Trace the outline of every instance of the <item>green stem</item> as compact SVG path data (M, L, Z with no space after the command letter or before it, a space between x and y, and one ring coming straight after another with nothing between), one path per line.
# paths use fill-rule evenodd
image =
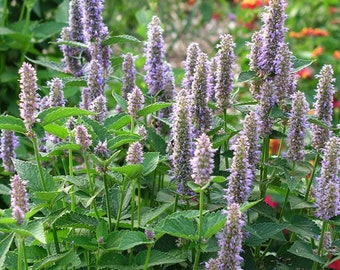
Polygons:
M138 192L138 211L137 209L138 213L138 227L140 227L141 221L141 186L140 179L138 179L138 184L137 182L138 188L137 186Z
M22 241L21 239L23 238L20 236L18 236L17 241L18 241L18 245L17 250L18 248L17 264L17 270L22 270L22 266L23 260L22 261L23 255L23 248L21 243Z
M173 212L176 212L177 210L178 204L179 196L176 192L175 199L175 201L173 209Z
M73 176L73 154L71 149L69 149L68 153L69 169L69 174L72 178ZM71 200L71 211L74 212L75 212L76 201L75 196L75 189L73 184L70 192Z
M308 201L309 193L311 188L312 182L313 182L316 171L317 166L320 158L320 154L321 153L317 152L315 157L313 169L311 175L309 179L308 180L308 176L306 177L307 185L306 193L304 198L307 202Z
M147 270L148 268L148 266L151 254L152 244L148 244L147 247L147 253L144 264L144 268L142 269Z
M199 221L198 240L197 247L196 251L194 264L193 269L196 270L198 269L199 262L201 250L202 235L203 227L203 221L202 223L203 216L204 198L204 189L200 189L199 197L200 195L199 204Z
M319 242L318 246L317 255L320 256L321 256L321 252L323 247L324 237L325 233L327 229L327 222L328 221L324 220L322 226L322 228ZM316 270L318 265L318 262L314 262L312 268L312 270Z
M105 172L103 175L104 184L105 194L106 206L106 210L109 223L109 230L110 232L112 227L111 220L111 214L110 207L109 192L106 174Z
M22 237L21 242L22 247L23 255L24 269L27 270L28 270L27 254L26 249L25 242L25 238L23 238Z
M33 136L32 140L35 156L39 173L41 184L43 191L46 191L46 186L45 181L41 164L40 159L38 147L36 138L34 137Z
M134 119L131 115L131 134L134 134Z
M7 18L7 12L8 0L4 0L3 3L3 10L2 17L1 26L4 27L5 27Z
M287 190L286 192L284 201L280 214L279 218L279 222L282 222L283 216L284 211L288 201L289 192L290 192L289 188L287 186Z
M134 230L134 224L135 208L135 189L136 179L133 179L132 182L132 188L131 205L131 230Z
M58 238L57 231L54 223L52 226L52 230L54 242L56 251L59 255L60 252L60 248Z
M260 180L259 186L261 197L263 200L265 197L267 185L266 184L267 178L267 174L268 170L266 164L267 160L268 162L269 154L269 146L270 140L268 136L267 136L263 138L263 143L261 159L261 163Z
M121 216L122 208L124 199L124 195L126 183L126 177L124 177L123 182L123 183L120 195L120 199L118 211L116 224L115 225L115 232L118 228Z

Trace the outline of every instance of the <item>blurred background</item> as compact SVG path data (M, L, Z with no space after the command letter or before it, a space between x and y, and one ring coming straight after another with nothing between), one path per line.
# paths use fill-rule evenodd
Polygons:
M126 0L105 0L104 19L112 36L124 34L134 36L143 42L137 43L118 43L113 46L112 62L114 67L114 71L110 79L114 87L119 87L121 55L127 52L132 52L139 57L136 63L138 69L141 73L144 62L143 53L143 44L146 39L147 26L153 15L157 15L161 20L163 25L167 59L173 66L176 76L176 83L179 87L183 75L182 62L186 56L186 48L192 42L197 42L200 46L210 57L214 56L220 35L226 33L232 34L236 43L237 73L248 70L248 60L245 56L249 53L249 49L246 45L254 31L258 30L261 25L260 15L268 0L165 0L161 1L151 0L130 1ZM62 56L56 41L62 28L68 24L68 14L69 0L0 0L0 113L18 114L16 102L19 90L17 70L25 59L43 59L59 63ZM288 30L286 38L294 55L299 58L316 60L311 66L302 70L297 74L299 78L298 87L307 94L310 103L313 102L314 91L317 82L314 76L324 64L331 64L335 72L335 76L339 78L340 70L340 4L338 0L319 0L309 1L307 6L304 1L289 0L286 11L288 16L286 23ZM41 96L47 93L46 81L56 76L64 75L39 65L38 73ZM79 88L68 86L65 90L65 95L70 105L76 105L79 99ZM340 103L339 90L334 99L335 115L339 115ZM337 91L340 86L340 78L336 83ZM237 87L248 88L246 84Z

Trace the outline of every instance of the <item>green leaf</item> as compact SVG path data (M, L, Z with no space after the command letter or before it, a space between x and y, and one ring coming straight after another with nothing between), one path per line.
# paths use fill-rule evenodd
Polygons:
M48 156L53 156L62 154L65 150L74 151L78 151L80 150L80 146L77 144L65 142L63 142L61 143L55 144L49 151Z
M157 167L159 160L159 152L146 152L148 153L144 153L143 158L144 156L143 165L143 175L145 176L149 174L154 171Z
M122 134L124 135L119 135L113 138L113 139L108 142L108 147L110 150L114 150L114 149L119 147L125 144L129 144L137 141L140 140L140 136L135 134Z
M66 45L70 47L75 47L87 49L89 47L85 44L80 42L70 41L60 41L56 42L50 42L51 44L60 45Z
M166 102L158 102L151 104L145 107L138 111L138 115L141 116L145 116L154 112L156 112L164 108L166 108L172 105L172 103Z
M30 58L26 56L26 57L29 61L33 63L50 69L53 70L61 72L64 72L64 65L59 62L53 62L46 60L35 60Z
M173 236L192 240L196 239L196 233L195 224L192 218L184 217L186 216L180 214L168 216L168 217L162 220L153 227L154 231L168 234Z
M155 220L158 217L167 211L167 209L168 209L173 206L174 202L170 202L172 203L167 203L163 204L157 208L151 208L141 216L141 225L144 226Z
M280 232L287 227L287 225L267 222L268 223L258 223L251 226L245 226L247 231L251 234L250 235L245 241L246 244L250 246L256 246L261 244L278 233Z
M108 129L109 130L117 130L131 123L131 117L125 113L121 113L121 114L116 115L105 120L105 125Z
M136 43L140 43L141 41L135 37L128 35L116 35L118 36L114 36L107 39L102 42L102 45L106 46L108 45L120 43L126 43L131 42Z
M77 236L69 236L64 240L68 243L72 245L81 247L87 250L96 250L98 247L98 243L93 239L92 239L87 236L79 235L75 235Z
M204 238L207 239L208 239L214 235L218 232L224 227L226 220L226 215L224 214L220 211L216 212L213 212L203 216L203 222L202 227L203 225Z
M326 260L315 254L314 253L311 247L310 243L306 243L298 240L294 242L294 244L288 249L288 253L289 252L300 257L306 258L318 263L322 264L326 263Z
M325 122L320 120L315 117L317 116L309 116L308 118L308 122L312 124L314 124L321 127L328 129L330 129L330 128Z
M55 183L52 177L45 168L42 168L44 180L45 180L46 190L44 190L41 184L38 167L37 165L30 162L17 159L13 159L13 162L16 170L18 174L21 178L22 180L27 181L27 185L31 192L40 191L54 191L55 189Z
M99 269L124 269L124 267L129 267L130 270L132 266L128 266L128 261L126 257L121 254L116 252L117 251L111 251L104 253L99 259L99 264L98 262Z
M1 116L0 117L0 129L6 130L10 130L16 132L24 134L26 133L26 129L24 124L22 120L13 116L7 115L3 115Z
M67 266L72 268L74 265L74 267L79 266L81 262L78 256L74 250L72 249L71 248L68 252L55 255L52 255L47 257L43 260L37 263L36 263L32 266L32 270L38 270L51 267L54 265L58 265L58 267L64 268Z
M168 265L179 263L185 261L186 259L183 255L183 254L177 256L173 256L171 253L167 252L167 253L156 250L151 250L150 259L149 257L148 267L167 264ZM146 250L139 252L136 256L136 261L137 267L133 268L136 269L143 269L145 260L147 255L147 251Z
M122 97L118 94L113 91L112 90L112 95L115 100L120 107L123 111L127 112L127 101Z
M44 130L49 133L54 135L62 139L66 139L67 138L69 134L68 130L64 127L54 123L52 123L45 126L44 125Z
M63 27L67 26L69 24L57 22L53 21L54 22L44 22L40 24L32 30L32 32L35 38L40 40L41 41L51 37L56 34L60 33Z
M14 31L9 28L4 27L0 27L0 35L10 35L15 33Z
M289 196L289 202L292 210L296 209L313 208L313 204L310 203L305 201L304 199L292 194L292 195Z
M4 269L4 264L6 257L6 255L9 250L11 245L14 238L14 233L11 233L5 237L0 243L0 269Z
M291 220L289 226L288 224L287 229L303 237L305 237L314 238L315 236L320 234L320 228L310 219L304 216L300 216L294 215Z
M55 225L58 227L63 228L85 228L91 230L95 230L98 224L98 221L94 218L84 215L73 212L71 213L67 213L55 221Z
M293 64L293 73L295 73L311 65L315 60L306 60L297 58L293 56L291 60L292 60Z
M43 111L39 113L38 117L40 120L42 125L45 126L54 122L61 119L73 116L89 115L93 115L94 113L89 111L74 107L54 107Z
M43 244L46 244L46 239L43 225L41 222L37 221L33 221L24 226L20 226L12 227L12 230L16 233L22 236L30 236L34 238Z
M54 200L59 196L57 195L61 195L60 191L52 191L50 192L40 191L38 192L34 192L34 197L44 201L46 202L50 202Z
M142 173L143 169L143 165L139 164L130 164L132 165L127 165L120 167L115 167L110 169L113 171L118 172L122 174L127 176L132 179L139 177Z
M160 154L165 155L166 153L167 144L164 139L163 137L162 137L153 130L152 128L146 127L148 135L147 137L151 144L157 152L160 152Z
M239 83L243 82L247 82L255 78L256 77L256 73L253 71L244 71L239 74L238 81Z
M110 234L109 235L107 240L104 246L105 249L110 250L114 250L121 251L130 249L134 247L143 244L147 244L151 242L146 239L145 233L138 231L132 231L122 230L120 231L116 231Z
M256 205L262 201L262 199L259 200L251 202L247 202L242 205L241 204L240 210L241 212L245 212L246 211L252 207Z
M0 195L10 195L11 189L7 186L3 184L0 184Z

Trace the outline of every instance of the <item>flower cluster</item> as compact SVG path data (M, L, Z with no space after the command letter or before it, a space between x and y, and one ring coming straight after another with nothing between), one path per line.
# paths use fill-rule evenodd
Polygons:
M11 201L12 215L15 220L16 220L17 224L22 224L24 220L24 216L28 211L28 200L26 186L26 182L22 181L22 180L19 175L14 175L11 179L10 183L11 189Z
M129 147L126 156L126 160L127 164L131 165L132 164L142 164L143 160L143 148L140 142L133 142Z
M128 94L128 107L127 105L128 113L129 113L131 117L136 118L138 117L138 111L143 107L144 101L144 96L140 89L136 86L131 93Z
M6 172L7 171L13 173L15 169L12 160L16 156L15 151L18 145L18 139L15 135L13 131L5 130L3 130L1 134L1 151L0 156L2 160L2 164Z
M80 145L81 149L82 150L84 151L85 150L92 144L91 137L86 128L84 125L77 125L75 129L75 140L78 145Z

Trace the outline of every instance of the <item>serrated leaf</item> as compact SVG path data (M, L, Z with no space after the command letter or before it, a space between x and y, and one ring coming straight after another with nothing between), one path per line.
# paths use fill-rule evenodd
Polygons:
M112 90L112 95L115 100L120 107L123 111L127 112L127 101L122 97L118 94L113 91Z
M161 154L164 155L166 154L166 150L167 144L164 139L151 128L147 127L146 127L148 135L147 138L154 149Z
M67 138L69 134L68 130L64 127L54 123L50 123L52 124L45 125L44 128L45 131L58 137L62 139L66 139Z
M250 202L247 202L241 205L240 210L241 212L245 212L246 211L252 207L256 205L262 201L262 199L259 200Z
M35 60L30 58L26 56L26 57L29 61L33 63L50 69L53 70L61 72L64 72L64 65L59 62L54 62L46 60Z
M110 150L114 150L114 149L119 147L125 144L129 144L137 141L140 140L140 136L135 134L122 134L124 135L119 135L115 137L111 140L110 139L108 143L108 147Z
M239 83L243 82L247 82L255 78L256 77L256 73L253 71L244 71L239 74L238 81Z
M309 116L311 117L307 117L309 118L307 119L309 123L322 127L327 129L331 129L330 128L325 122L318 119L314 116Z
M73 213L67 213L55 221L55 224L57 227L64 228L68 227L73 228L85 228L91 230L95 230L98 224L98 221L94 218L76 213L72 212Z
M7 252L8 252L14 238L14 233L11 233L5 237L0 243L0 269L4 269L4 263L6 258Z
M310 243L306 243L298 240L299 241L295 241L288 251L289 252L300 257L306 258L318 263L323 264L327 261L314 253L311 247Z
M58 191L52 191L48 192L42 191L38 191L40 192L34 192L34 197L47 202L50 202L56 199L58 195L60 195L62 194Z
M143 163L143 175L145 176L149 174L154 171L157 167L159 160L159 152L146 152L148 153L144 153L143 158L144 156Z
M143 165L139 164L132 164L130 165L126 165L121 167L117 167L111 168L111 171L119 172L120 173L127 176L132 179L139 177L142 173L143 169Z
M78 266L81 262L78 256L75 251L71 249L71 250L65 253L58 254L56 255L52 255L47 257L43 260L37 263L36 263L32 266L32 270L39 270L41 269L50 267L54 265L58 265L59 267L64 268L67 266Z
M287 227L287 225L267 222L268 223L260 223L254 224L251 226L245 226L246 230L250 233L250 236L246 239L245 243L250 246L256 246L261 244L278 233L280 232Z
M110 251L102 255L99 259L98 265L99 269L124 269L124 267L130 267L131 269L131 266L128 266L128 258L119 253Z
M310 219L304 216L296 216L296 215L292 217L292 218L289 225L288 224L287 229L295 233L304 237L314 238L318 236L320 233L320 228Z
M105 127L106 125L109 130L117 130L131 123L131 117L125 113L121 113L121 114L116 115L113 117L107 118L105 121Z
M114 36L107 39L102 42L102 45L106 46L108 45L120 43L128 43L126 42L140 43L141 41L135 37L128 35L116 35L118 36Z
M64 240L67 242L75 246L77 246L85 248L87 250L96 250L98 247L98 243L94 240L89 238L89 237L81 235L77 235L75 236L69 236Z
M46 39L49 38L55 34L60 33L63 27L67 26L68 24L60 22L56 22L54 21L52 22L44 22L35 27L32 31L33 34L35 38L40 40L41 41Z
M157 232L165 233L173 236L192 240L196 239L196 233L195 224L192 218L189 218L179 214L177 215L170 216L162 220L153 227L153 230Z
M305 201L305 200L292 194L292 195L289 196L289 202L292 210L297 209L312 208L314 207L313 204L310 203Z
M315 60L306 60L297 58L293 56L291 60L292 60L293 64L293 73L295 73L311 65Z
M9 130L20 133L24 134L26 133L26 129L24 124L22 120L13 116L7 115L1 115L0 118L0 129L5 130Z
M154 112L156 112L160 110L168 107L172 105L172 103L166 102L158 102L151 104L145 107L138 111L138 115L141 116L145 116Z
M203 226L204 238L207 239L208 239L214 235L218 232L224 227L226 220L226 215L221 213L221 211L216 212L210 213L209 213L203 216Z
M141 226L144 226L155 220L155 219L161 215L168 209L173 206L174 202L170 202L172 203L167 203L163 204L159 207L155 208L152 208L148 211L144 213L143 214L141 217Z
M119 231L116 231L110 234L109 235L107 239L106 243L104 246L105 249L110 250L115 250L120 251L127 250L134 247L139 245L144 244L150 243L150 241L146 239L146 237L144 233L139 231L132 231L123 230Z
M80 150L80 145L72 143L64 142L54 145L49 151L48 156L52 156L59 155L65 151L66 150L72 151L76 151Z
M45 168L42 168L43 175L45 182L46 190L43 187L40 179L38 166L28 161L25 161L17 159L13 159L13 163L18 175L20 176L22 180L27 181L27 185L29 189L33 192L38 191L53 191L55 190L55 183L52 177Z
M13 225L12 229L15 233L20 235L23 236L30 236L34 238L43 244L46 244L46 239L44 230L43 225L41 222L37 221L33 221L24 226L18 226L14 227Z
M54 122L61 119L73 116L89 115L93 115L94 113L89 111L74 107L54 107L45 110L40 113L39 112L38 118L40 119L41 125L45 126Z
M168 265L179 263L184 261L187 259L183 256L172 256L172 254L163 252L156 250L151 250L150 256L148 264L148 267L167 264ZM147 255L147 251L140 251L136 256L136 262L137 266L133 268L135 269L144 269L144 263Z
M70 47L77 47L86 49L89 47L85 44L80 42L70 41L60 41L56 42L49 42L56 45L66 45Z

